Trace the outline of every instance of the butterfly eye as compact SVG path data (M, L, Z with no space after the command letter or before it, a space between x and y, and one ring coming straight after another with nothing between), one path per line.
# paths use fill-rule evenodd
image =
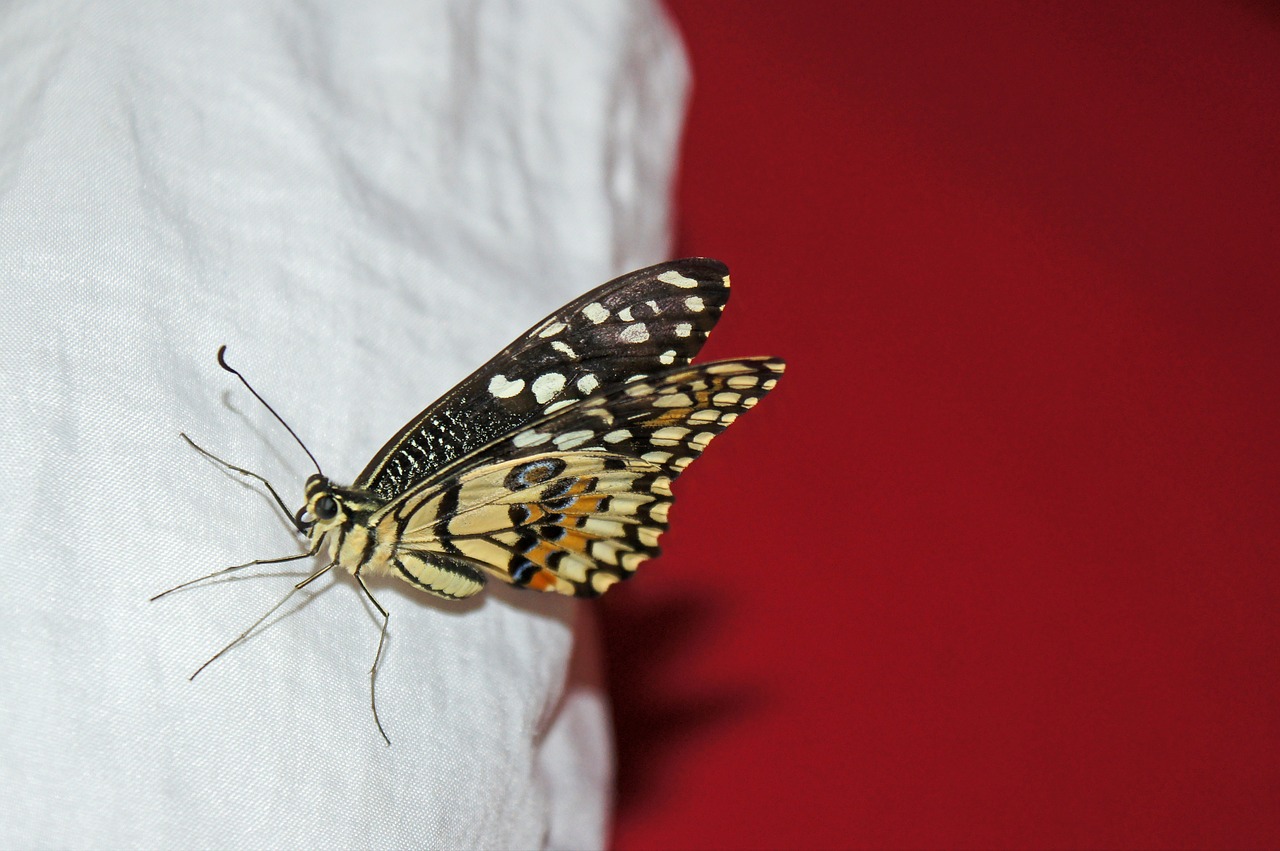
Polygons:
M330 496L323 496L316 502L315 509L315 514L318 519L323 520L329 520L336 516L338 509L336 501Z

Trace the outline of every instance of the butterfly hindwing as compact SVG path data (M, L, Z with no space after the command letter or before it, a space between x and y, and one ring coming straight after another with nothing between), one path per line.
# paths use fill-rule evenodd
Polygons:
M389 501L451 462L547 414L639 375L648 375L667 367L685 365L696 355L721 314L729 295L728 269L717 260L694 258L657 265L622 276L576 299L538 323L412 420L375 455L353 485Z
M414 585L425 581L452 591L471 587L455 575L459 564L483 569L512 584L570 595L595 596L634 572L643 561L658 555L658 540L667 527L672 482L711 440L774 386L785 365L776 359L760 358L669 368L588 398L534 421L524 430L491 443L388 505L378 522L394 524L400 561L433 566L433 559L453 559L446 576L415 572Z
M657 538L665 528L665 512L670 499L669 481L655 465L605 452L551 452L475 469L425 498L405 528L399 547L422 553L448 553L484 566L489 572L510 583L535 589L570 594L598 593L644 559L657 554Z

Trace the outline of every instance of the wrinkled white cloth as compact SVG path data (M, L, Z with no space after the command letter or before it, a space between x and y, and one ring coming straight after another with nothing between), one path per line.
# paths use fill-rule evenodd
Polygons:
M191 683L185 678L320 562L254 569L148 603L160 590L226 565L299 551L264 489L225 472L184 445L178 432L272 481L295 509L311 464L280 426L213 360L218 344L310 446L330 477L347 483L405 421L551 309L617 273L667 257L668 191L687 73L676 36L656 5L624 1L295 3L286 0L41 2L9 3L0 17L0 478L0 600L0 847L593 847L605 841L611 772L608 722L583 603L500 587L469 603L451 605L389 581L371 584L392 618L377 691L390 749L374 728L367 683L380 623L349 575L327 575Z

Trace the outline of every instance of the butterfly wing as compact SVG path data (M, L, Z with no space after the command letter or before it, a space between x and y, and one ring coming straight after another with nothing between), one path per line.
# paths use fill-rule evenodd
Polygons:
M728 300L728 268L715 259L693 258L657 265L622 276L576 299L545 318L413 419L375 455L353 485L390 501L456 459L521 428L546 414L638 375L646 376L666 367L688 364L702 346Z
M462 565L474 572L478 567L512 584L570 595L596 596L658 553L658 539L667 528L672 482L706 447L710 441L774 386L785 365L777 359L757 358L667 369L575 403L473 453L387 506L373 522L397 536L394 561L401 576L424 590L468 588L478 592L483 576L472 577L473 586L439 574Z

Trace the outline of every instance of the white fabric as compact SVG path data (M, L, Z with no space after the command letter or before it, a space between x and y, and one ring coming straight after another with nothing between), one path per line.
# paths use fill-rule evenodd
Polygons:
M393 747L383 746L369 713L368 679L379 623L346 573L321 579L310 596L188 683L185 676L277 600L304 573L212 583L148 604L151 594L224 565L298 551L268 497L186 448L178 432L271 480L294 504L310 463L279 426L213 359L218 344L305 439L331 477L347 482L406 420L549 310L618 272L666 258L668 186L687 73L676 39L656 6L622 0L491 2L221 0L217 3L42 0L7 4L0 18L0 399L0 549L4 564L0 641L0 847L592 847L605 841L611 768L608 724L583 603L498 587L476 602L448 605L394 582L373 583L392 623L379 681L379 707Z

